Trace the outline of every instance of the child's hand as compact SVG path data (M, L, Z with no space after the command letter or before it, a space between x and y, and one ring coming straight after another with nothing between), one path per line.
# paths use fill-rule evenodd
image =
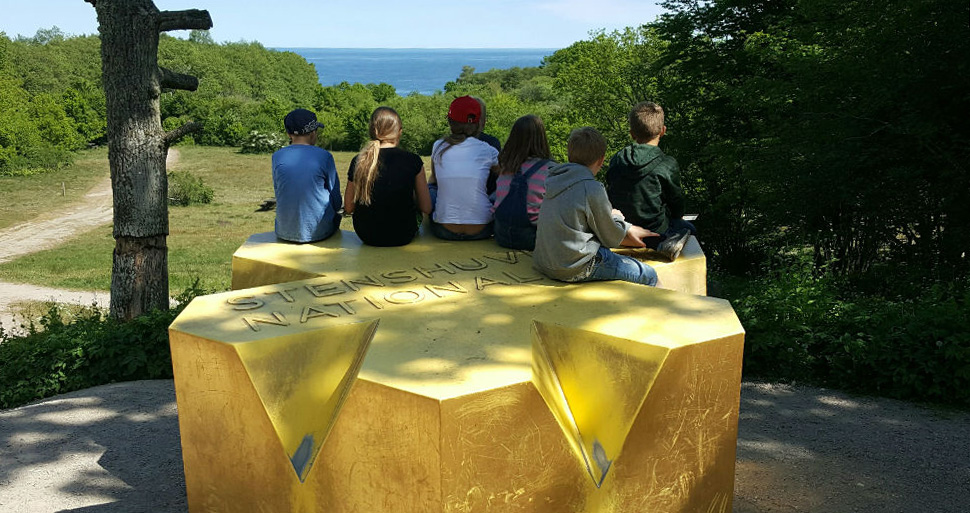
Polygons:
M621 246L634 247L641 248L646 247L642 239L648 237L656 237L660 236L656 233L636 225L631 225L627 231L624 239L620 242Z
M625 216L622 213L622 212L616 209L612 209L612 215L614 218L618 218L621 220L625 220Z

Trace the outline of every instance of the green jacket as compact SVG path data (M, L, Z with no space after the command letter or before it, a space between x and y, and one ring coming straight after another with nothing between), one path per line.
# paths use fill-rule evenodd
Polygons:
M666 155L657 146L635 143L624 148L611 158L606 178L607 189L610 201L614 207L623 213L627 221L661 234L667 230L671 219L681 218L685 212L685 202L681 182L679 166L674 158Z

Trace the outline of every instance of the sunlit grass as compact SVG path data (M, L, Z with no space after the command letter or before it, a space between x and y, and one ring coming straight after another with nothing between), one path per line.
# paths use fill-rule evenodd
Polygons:
M243 155L234 148L220 148L187 146L178 148L181 157L174 169L190 172L200 177L216 191L212 204L170 208L169 261L170 289L173 294L188 287L199 277L201 287L214 290L228 290L231 280L231 255L251 234L273 230L275 212L255 212L261 202L274 196L271 176L269 155ZM81 235L56 248L28 255L11 262L0 264L0 280L83 290L109 290L114 241L110 226L103 226ZM100 160L106 169L106 154L102 152L98 160L95 153L87 153L66 171L82 168L82 174ZM347 169L355 153L338 152L334 154L341 183L345 187ZM34 207L31 215L23 215L27 219L35 217L43 208ZM341 228L352 230L351 220L345 219Z

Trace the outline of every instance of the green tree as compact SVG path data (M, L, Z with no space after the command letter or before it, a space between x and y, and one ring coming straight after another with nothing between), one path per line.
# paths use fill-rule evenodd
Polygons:
M588 40L579 42L556 52L545 60L545 65L551 68L554 75L554 90L566 100L568 112L564 114L575 126L590 125L602 131L611 144L611 150L618 149L627 143L629 128L627 118L630 108L636 103L658 98L657 77L648 71L658 58L665 45L651 28L644 26L610 33L600 32Z
M768 3L728 1L709 2L671 1L665 4L670 11L656 26L669 45L651 73L660 78L660 96L670 115L668 144L697 179L693 189L708 209L704 217L717 251L739 263L761 261L756 249L776 247L780 242L813 247L817 269L851 273L866 272L876 261L918 259L921 263L966 266L967 238L952 223L967 220L966 201L956 200L953 191L967 191L968 128L964 113L969 106L968 68L967 6L951 0L891 1L877 5L862 1L794 0Z
M368 84L367 87L371 92L374 99L378 104L385 104L398 96L396 90L392 85L383 82L379 84Z

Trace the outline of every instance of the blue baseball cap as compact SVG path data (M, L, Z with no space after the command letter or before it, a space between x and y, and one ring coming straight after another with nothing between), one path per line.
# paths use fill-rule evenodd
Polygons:
M320 128L323 128L323 124L319 123L314 113L305 109L296 109L287 114L284 120L284 125L287 133L298 135L305 135L313 132Z

